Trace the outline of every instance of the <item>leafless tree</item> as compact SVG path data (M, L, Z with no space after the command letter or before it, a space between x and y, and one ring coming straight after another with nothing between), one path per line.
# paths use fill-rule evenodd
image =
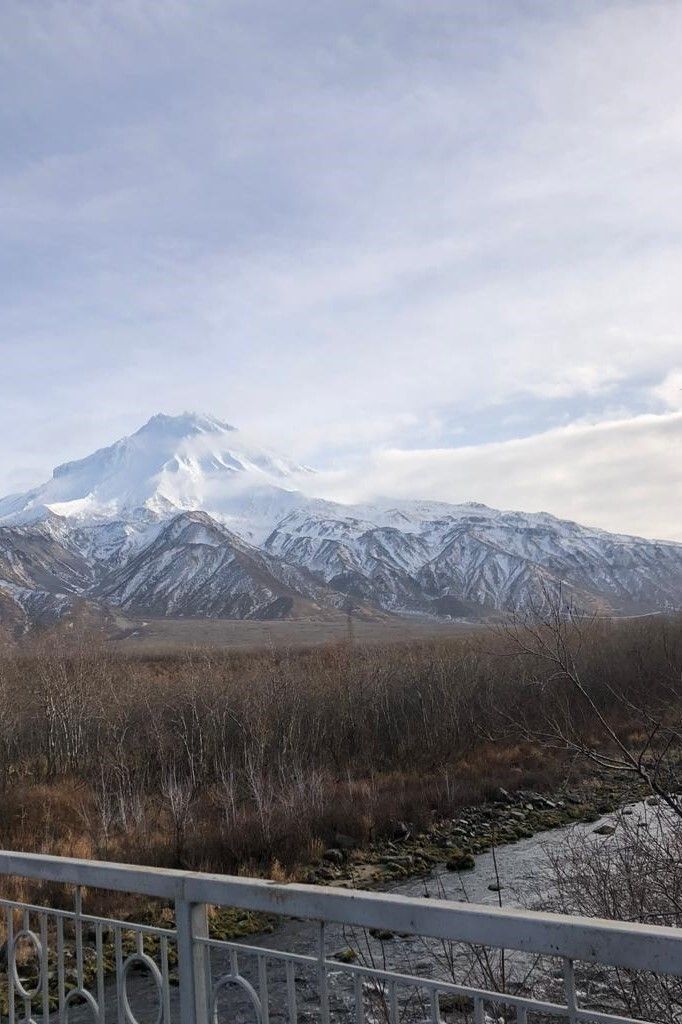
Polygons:
M190 776L182 775L174 763L167 767L162 776L161 783L161 793L170 816L173 828L176 863L182 864L184 859L186 831L192 820L192 812L195 793Z
M525 687L533 697L501 712L508 718L515 716L530 740L581 757L607 773L627 774L643 783L677 815L682 818L681 764L682 744L682 676L666 650L665 623L661 637L664 653L662 669L654 685L627 688L601 671L593 653L611 640L604 632L602 619L595 614L586 614L570 602L565 602L561 588L553 592L546 590L544 605L523 616L515 616L498 628L497 634L503 643L503 653L514 658L525 678ZM627 623L613 627L625 631L623 639L627 645Z
M682 858L682 824L674 811L667 805L647 806L631 809L616 818L617 829L613 836L586 835L583 830L570 834L561 845L547 848L545 868L535 882L546 894L544 904L557 912L617 919L677 927L682 926L682 876L679 869ZM678 978L645 972L581 964L578 978L586 1003L592 1007L665 1024L682 1019L682 981Z

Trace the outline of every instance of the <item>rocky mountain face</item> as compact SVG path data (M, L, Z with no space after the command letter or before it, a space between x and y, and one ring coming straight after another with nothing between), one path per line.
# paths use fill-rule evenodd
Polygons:
M153 540L118 568L104 575L100 583L92 589L91 596L128 611L154 615L268 619L304 615L314 618L322 609L340 607L343 597L321 584L308 572L248 544L203 512L191 512L178 515L161 528Z
M308 468L247 442L234 428L211 417L187 414L177 417L155 416L134 435L76 462L59 467L47 483L27 493L0 500L0 620L16 628L61 617L79 601L136 615L244 618L324 618L352 605L363 615L412 614L456 618L479 618L494 613L539 608L560 585L567 602L612 615L674 609L682 606L682 545L606 533L547 515L497 511L482 505L410 501L347 506L313 498L315 474Z
M567 599L583 607L618 613L677 608L682 600L682 545L644 540L590 529L543 514L503 512L472 503L459 506L414 502L386 508L347 510L339 508L301 509L288 514L265 541L266 549L315 572L331 585L378 603L395 611L414 610L450 615L466 614L476 610L516 611L533 606L539 609L560 584Z

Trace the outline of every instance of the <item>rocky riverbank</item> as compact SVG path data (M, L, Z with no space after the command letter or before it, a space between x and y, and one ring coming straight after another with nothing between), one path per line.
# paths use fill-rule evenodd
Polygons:
M442 868L455 872L473 869L475 855L575 822L592 822L632 801L642 799L647 793L642 787L633 787L631 778L605 780L593 779L551 795L525 790L509 792L500 788L494 800L462 808L453 819L435 821L428 830L415 830L408 822L397 822L392 837L360 848L351 837L338 834L319 862L302 870L296 880L354 888L372 888L427 874ZM274 930L278 921L269 915L230 908L212 908L209 920L211 937L222 939L236 939ZM172 910L148 904L131 912L130 919L168 927L174 926ZM91 928L84 932L83 969L86 987L94 985L96 977L95 931ZM67 992L76 985L75 949L68 940L65 957ZM114 970L114 948L109 941L103 947L105 976ZM171 984L177 982L176 950L172 947L168 950ZM135 938L132 933L123 933L123 954L135 951ZM151 937L146 940L145 950L153 956L158 952L158 941ZM49 993L50 1008L57 1006L56 985L51 982ZM0 980L4 980L6 969L0 948ZM8 1013L5 994L0 997L0 1013ZM29 971L25 981L35 984L38 979ZM347 950L338 954L341 959L351 953Z
M592 822L632 800L641 799L647 792L641 787L634 786L631 777L587 780L550 796L527 790L509 792L501 788L492 801L462 808L453 819L435 821L426 831L415 830L408 822L397 822L392 837L361 848L350 836L337 834L320 861L304 873L304 881L353 888L369 888L405 878L426 874L443 864L448 870L461 871L473 868L475 854L575 822Z

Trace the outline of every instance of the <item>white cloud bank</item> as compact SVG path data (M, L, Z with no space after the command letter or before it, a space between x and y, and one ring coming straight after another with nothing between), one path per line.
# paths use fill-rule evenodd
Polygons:
M477 500L495 507L547 512L608 530L682 541L682 412L660 415L647 415L590 425L572 425L523 439L450 449L380 450L349 472L328 477L326 497L361 502L382 495L452 501Z

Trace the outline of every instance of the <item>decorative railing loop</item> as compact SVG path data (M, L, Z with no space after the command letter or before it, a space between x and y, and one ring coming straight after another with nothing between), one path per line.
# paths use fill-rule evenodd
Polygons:
M43 947L39 937L31 929L25 928L14 934L11 944L10 962L13 981L19 995L24 999L31 1001L35 999L41 991L45 978L45 969ZM17 953L18 945L22 940L26 940L33 945L38 961L38 979L35 989L27 990L19 977L17 965Z

